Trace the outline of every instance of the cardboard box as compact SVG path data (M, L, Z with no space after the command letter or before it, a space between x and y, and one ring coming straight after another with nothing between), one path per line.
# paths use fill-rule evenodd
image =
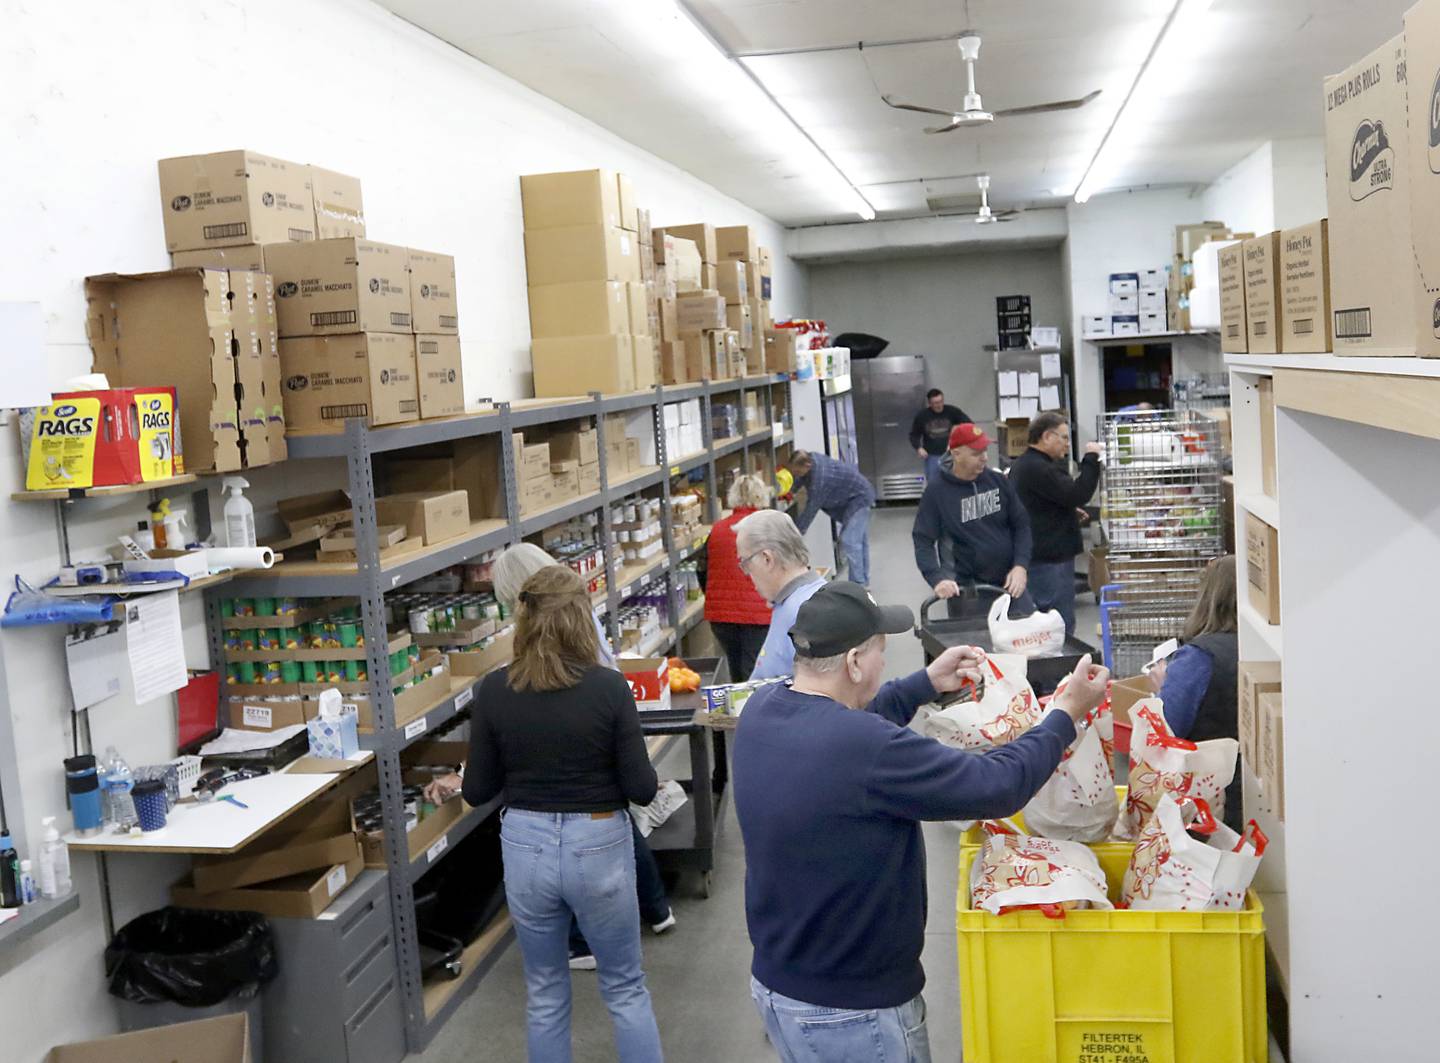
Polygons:
M637 335L632 338L633 360L633 381L632 390L647 390L653 388L659 380L658 357L654 339L647 335Z
M643 711L668 709L670 705L669 663L667 657L649 658L620 658L618 663L630 686L637 708Z
M686 345L682 339L673 341L662 341L658 346L661 380L664 385L684 384L690 381Z
M553 459L552 451L549 441L534 442L526 439L521 432L511 434L514 451L514 462L518 479L526 481L548 476Z
M1249 353L1281 353L1281 284L1279 232L1244 241L1241 246L1244 263L1247 349ZM1222 324L1224 298L1222 281Z
M1328 227L1325 219L1307 225L1282 231L1280 235L1281 261L1281 316L1282 326L1281 347L1287 353L1328 353L1331 349L1330 283L1328 252Z
M35 410L24 487L33 491L114 486L166 480L184 472L183 460L176 452L176 399L173 387L146 389L113 389L52 393L50 404ZM200 575L207 572L202 563Z
M1260 377L1257 384L1260 426L1260 450L1263 493L1272 498L1278 498L1277 466L1276 413L1273 377Z
M347 494L340 489L281 499L276 504L278 514L292 535L298 535L311 528L322 532L353 522L353 513L351 503Z
M715 228L708 224L693 224L677 226L666 226L659 232L693 242L703 264L713 264L719 260L717 248L717 237Z
M726 305L726 323L728 328L738 334L738 340L739 348L743 350L751 345L753 333L751 313L748 303L739 305Z
M1409 174L1410 234L1418 275L1415 282L1417 294L1413 310L1415 353L1423 357L1440 357L1440 219L1434 207L1440 194L1440 2L1423 0L1408 10L1405 17L1405 57L1407 107L1409 118L1407 156L1402 160Z
M461 489L443 493L394 494L377 498L375 504L377 522L381 524L404 524L411 537L422 539L425 545L429 546L470 533L470 519L467 493Z
M592 494L600 490L599 464L593 464L580 466L577 472L579 483L579 491L582 496Z
M1091 548L1088 558L1088 580L1091 591L1098 599L1102 588L1110 583L1110 577L1108 561L1108 549L1104 546L1096 546Z
M1334 351L1341 355L1409 355L1415 351L1422 315L1415 304L1423 295L1411 244L1410 135L1407 131L1406 39L1402 33L1340 73L1324 80L1328 229ZM1422 76L1417 83L1417 92L1430 91Z
M266 246L266 263L275 281L280 337L288 337L370 332L412 333L412 313L407 250L399 246L352 238L343 238L299 244L277 244Z
M598 462L598 431L594 428L583 428L576 431L555 432L551 435L549 446L552 465L562 462L572 461L579 465L589 465Z
M1253 514L1246 514L1246 571L1250 602L1266 622L1273 625L1281 623L1280 600L1278 531Z
M253 886L207 893L197 889L190 874L171 886L171 902L178 907L211 910L253 911L276 918L316 918L351 884L364 866L364 859L357 843L352 858L324 869L311 870L289 877Z
M712 261L717 264L728 259L745 263L758 261L759 253L754 230L747 226L728 226L715 229L715 238L717 258Z
M1082 336L1087 337L1111 336L1110 315L1086 315L1082 317Z
M418 409L420 418L442 417L463 414L466 409L461 349L458 335L417 335L415 339L418 388Z
M211 862L197 859L191 874L196 892L210 894L285 878L319 868L328 868L348 862L356 851L356 840L352 823L348 829L330 838L290 842L280 849L268 849L261 846L257 852L249 854L259 840L246 846L237 854Z
M580 497L581 492L578 466L574 466L564 471L552 473L552 490L557 502L569 501Z
M466 491L471 521L490 519L505 519L508 511L501 469L503 461L501 437L493 434L456 439L451 445L452 482L445 486ZM392 475L392 483L408 491L416 488L397 483Z
M410 276L409 281L411 304L411 328L417 334L439 334L458 335L458 298L456 288L454 258L449 255L412 249L407 249Z
M717 279L715 266L710 263L702 263L700 275L701 279L701 289L712 291L717 288Z
M532 287L586 281L639 281L638 245L634 234L618 227L598 225L577 226L525 231L524 235L528 284Z
M1214 239L1222 239L1229 235L1229 230L1223 222L1215 221L1206 221L1198 223L1175 226L1174 256L1189 261L1193 256L1194 252L1201 244Z
M243 1011L201 1020L165 1025L143 1030L54 1047L45 1056L44 1063L152 1063L163 1060L178 1063L251 1063L251 1037L248 1027L248 1017Z
M162 383L174 387L179 408L179 441L187 472L234 471L245 466L237 386L241 384L236 365L229 275L221 271L191 269L133 275L111 274L86 278L87 334L92 350L93 371L105 373L112 388L147 388ZM256 448L268 455L268 446ZM263 456L253 464L265 464Z
M773 329L767 331L765 336L766 348L765 362L772 372L797 372L799 365L798 354L802 340L797 330L791 329Z
M539 339L626 333L630 330L630 312L627 282L601 280L529 287L529 303L532 338Z
M522 517L541 512L557 504L552 480L548 475L538 479L527 480L519 486L519 504Z
M702 290L704 262L696 245L693 241L675 237L666 273L667 286L673 285L676 294Z
M680 333L684 335L715 329L724 329L728 327L727 307L724 298L715 290L681 294L677 300L677 320Z
M490 646L482 650L457 652L448 653L452 673L458 675L481 676L502 665L509 663L513 653L513 628L501 635L497 636Z
M716 288L729 306L746 304L749 300L750 292L746 276L746 262L732 260L719 263L716 267Z
M658 303L660 327L659 336L664 342L671 343L678 341L681 337L678 314L678 298L661 298Z
M632 232L639 232L639 217L634 195L633 185L630 179L626 175L617 173L616 177L619 211L619 219L618 224L623 228ZM648 237L648 224L646 230Z
M524 227L527 231L587 225L622 227L619 180L614 172L609 170L589 170L520 176Z
M167 251L261 243L315 240L315 219L309 167L244 150L164 159L158 162L159 180Z
M309 169L314 203L315 227L315 238L320 240L347 237L362 238L366 236L362 193L360 179L311 165Z
M279 462L288 456L285 435L283 375L278 346L278 313L273 278L269 273L232 269L229 274L232 292L232 321L237 343L237 375L246 407L241 409L241 431L245 439L247 464L256 464L261 456L257 442L260 420L265 421L269 462Z
M536 397L554 397L583 395L593 391L605 393L621 393L635 390L634 367L634 341L629 335L597 335L590 336L536 339L532 345L532 364Z
M1260 732L1259 739L1259 769L1256 774L1262 781L1264 795L1274 815L1283 823L1285 800L1283 703L1283 693L1276 692L1261 695L1259 699Z
M1245 353L1249 352L1246 310L1246 296L1244 244L1237 241L1221 248L1218 253L1221 316L1221 344L1224 351L1231 353Z
M1115 722L1133 726L1129 712L1135 704L1147 698L1155 696L1145 675L1130 678L1114 680L1110 688L1110 694L1112 714Z
M227 716L229 726L236 729L266 732L292 726L303 726L308 718L301 702L267 701L260 699L231 698L228 705Z
M172 269L200 268L229 271L240 270L265 272L263 244L245 244L232 246L179 251L171 253Z
M419 393L416 365L416 349L414 336L386 332L346 335L300 337L280 340L280 358L284 380L284 417L292 432L318 434L343 432L345 419L359 416L373 426L413 421L419 418Z
M1241 662L1239 666L1238 729L1242 753L1245 761L1257 777L1261 777L1261 762L1259 737L1261 730L1261 713L1260 698L1265 695L1279 693L1281 689L1281 664L1277 661Z
M650 336L649 323L649 293L644 284L637 282L627 282L626 287L628 310L628 326L627 331L636 336Z

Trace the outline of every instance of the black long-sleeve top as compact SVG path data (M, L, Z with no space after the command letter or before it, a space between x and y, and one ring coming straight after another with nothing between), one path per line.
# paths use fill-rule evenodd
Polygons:
M923 446L933 457L947 453L949 435L954 425L970 422L971 418L962 409L946 403L938 414L925 406L914 417L909 434L910 446L917 449Z
M1078 477L1070 477L1065 459L1055 460L1031 446L1015 461L1010 470L1010 479L1029 516L1033 539L1033 559L1038 562L1069 560L1083 551L1083 542L1077 509L1086 505L1094 495L1102 470L1097 454L1087 453L1081 463Z
M576 686L555 692L515 691L507 685L508 667L489 674L478 688L472 713L470 752L465 771L463 796L472 807L484 804L504 791L508 807L541 812L599 812L625 809L629 803L648 805L656 796L658 781L642 737L638 712L628 683L622 674L598 664L589 668Z

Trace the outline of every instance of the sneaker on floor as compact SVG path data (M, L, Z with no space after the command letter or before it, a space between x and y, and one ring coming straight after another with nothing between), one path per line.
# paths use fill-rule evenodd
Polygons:
M572 954L569 959L569 969L574 970L593 971L597 969L597 963L593 954Z
M662 921L658 923L652 924L652 931L657 935L662 934L676 925L676 918L672 909L669 915Z

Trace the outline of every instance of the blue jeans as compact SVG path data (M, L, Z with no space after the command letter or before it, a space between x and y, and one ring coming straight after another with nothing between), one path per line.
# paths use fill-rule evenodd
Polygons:
M1053 562L1033 562L1028 570L1028 588L1039 611L1057 610L1065 620L1066 636L1073 635L1076 627L1075 606L1075 573L1074 558Z
M868 584L869 564L868 526L870 514L869 505L855 507L840 517L839 546L848 564L848 579L862 586Z
M927 484L938 477L941 467L941 462L945 454L940 455L928 455L924 460L925 476Z
M600 992L611 1015L618 1055L622 1063L659 1063L662 1059L660 1040L642 967L633 846L629 816L622 810L596 820L590 813L541 813L510 808L503 817L501 833L506 895L523 959L527 988L527 1052L529 1063L571 1063L571 996L568 935L572 912L595 955Z
M925 1004L921 995L903 1005L887 1009L855 1010L816 1006L777 994L752 977L750 991L771 1043L783 1063L930 1063L931 1058L925 1022Z
M645 839L631 817L626 813L627 818L631 818L632 838L635 860L637 898L642 920L652 926L664 922L672 914L664 884L657 862ZM572 955L591 955L591 950L579 928L578 919L572 919L569 937L569 948Z

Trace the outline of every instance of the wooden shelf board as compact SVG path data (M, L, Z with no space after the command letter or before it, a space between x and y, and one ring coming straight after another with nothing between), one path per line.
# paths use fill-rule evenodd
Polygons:
M135 484L104 486L90 488L23 491L12 492L11 499L17 501L35 501L76 500L83 498L112 497L146 493L152 491L163 491L195 482L199 479L198 474L184 474L174 477Z

